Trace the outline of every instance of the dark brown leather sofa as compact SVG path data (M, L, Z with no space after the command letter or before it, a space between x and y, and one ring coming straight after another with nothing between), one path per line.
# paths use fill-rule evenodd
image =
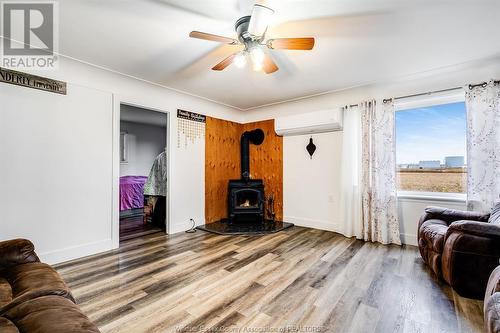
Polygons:
M478 299L483 299L489 275L498 264L500 256L500 202L493 209L491 214L476 212L461 211L437 207L428 207L419 222L418 231L418 246L423 259L437 276L445 280L461 296Z
M48 265L40 262L34 250L34 246L30 241L21 239L0 242L0 333L26 333L30 332L43 333L95 333L100 332L79 309L69 289L55 270Z
M486 332L491 333L500 333L500 266L498 266L492 273L490 276L487 287L484 300L484 320Z

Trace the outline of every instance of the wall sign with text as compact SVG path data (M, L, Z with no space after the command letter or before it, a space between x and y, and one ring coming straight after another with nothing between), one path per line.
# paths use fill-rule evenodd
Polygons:
M0 67L0 82L2 82L25 87L56 93L66 95L67 92L66 87L66 82L59 81L51 79L29 74L8 69Z
M206 121L206 116L204 115L188 111L178 109L177 112L177 117L180 118L193 121L201 122L205 123Z
M184 148L188 149L187 148L189 144L194 144L198 140L205 137L205 128L206 116L196 113L179 109L177 112L177 148L181 148L181 140L184 144Z

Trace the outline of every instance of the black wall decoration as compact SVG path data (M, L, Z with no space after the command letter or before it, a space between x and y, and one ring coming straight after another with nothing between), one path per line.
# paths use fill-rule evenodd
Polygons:
M316 146L313 142L313 138L311 137L309 141L309 143L306 147L306 149L309 153L311 160L313 155L316 150Z

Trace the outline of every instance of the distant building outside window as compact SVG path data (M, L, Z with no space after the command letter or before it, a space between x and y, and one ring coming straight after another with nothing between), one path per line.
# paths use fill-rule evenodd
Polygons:
M465 193L467 176L466 161L466 110L464 102L457 102L410 109L398 110L395 117L396 125L396 156L398 191L453 193Z

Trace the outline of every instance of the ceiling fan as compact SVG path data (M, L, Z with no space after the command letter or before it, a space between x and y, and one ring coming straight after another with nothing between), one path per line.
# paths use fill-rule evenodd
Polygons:
M248 58L252 60L253 69L257 71L262 70L266 73L270 74L277 71L278 67L268 53L263 51L267 48L272 49L303 50L310 50L314 47L315 39L310 37L298 38L288 38L266 39L265 35L271 18L275 11L261 4L254 4L251 15L242 17L236 21L235 28L238 38L237 39L196 31L192 31L189 35L190 37L223 43L233 45L244 45L244 50L232 54L213 67L212 70L220 71L224 69L234 62L237 67L241 68L245 66Z

